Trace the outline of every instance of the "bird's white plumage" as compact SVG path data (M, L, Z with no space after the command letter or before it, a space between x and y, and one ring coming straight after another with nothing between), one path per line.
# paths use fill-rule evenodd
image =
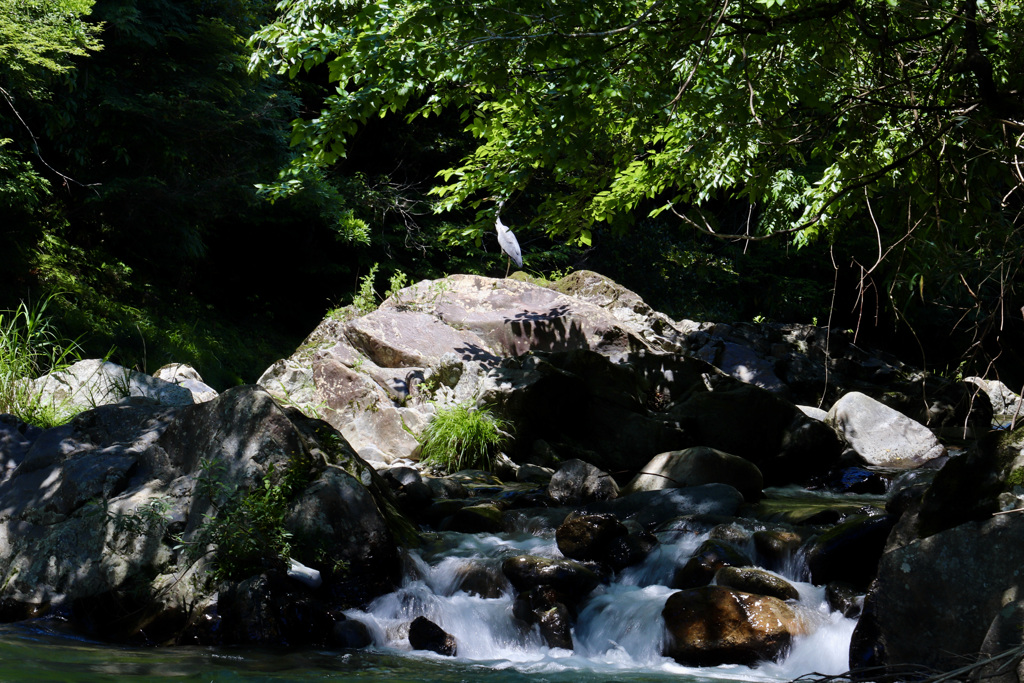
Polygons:
M496 226L498 242L503 252L510 257L517 267L521 268L523 264L522 259L521 250L516 238L509 228L500 220L500 216L496 216Z

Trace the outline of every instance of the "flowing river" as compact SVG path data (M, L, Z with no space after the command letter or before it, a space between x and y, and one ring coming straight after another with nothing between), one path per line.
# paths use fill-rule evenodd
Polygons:
M522 631L511 618L513 599L511 592L487 599L461 590L467 564L496 566L507 556L522 554L560 557L550 528L534 519L522 519L520 532L496 535L447 533L430 536L422 548L409 554L404 584L395 592L376 599L365 611L349 610L347 616L365 623L374 639L374 647L356 651L312 651L177 647L173 648L127 648L84 640L61 630L61 623L47 620L0 626L0 681L107 681L172 679L202 681L477 681L496 683L553 681L787 681L809 673L838 674L847 670L850 639L856 622L828 609L823 589L804 582L805 570L798 555L777 573L798 588L800 597L795 606L807 633L796 637L786 659L755 666L685 667L660 654L665 634L661 611L672 589L666 587L675 567L683 563L708 535L675 531L658 533L661 544L644 562L620 572L612 583L598 587L581 606L573 634L575 651L548 648L537 631ZM408 649L408 623L417 616L425 616L456 637L459 655L454 659Z

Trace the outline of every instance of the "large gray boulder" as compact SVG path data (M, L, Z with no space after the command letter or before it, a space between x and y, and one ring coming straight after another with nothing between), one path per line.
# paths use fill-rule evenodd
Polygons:
M217 391L205 383L197 370L188 364L174 363L160 367L153 375L154 378L175 384L188 390L192 395L194 403L202 403L213 399L218 395Z
M107 405L81 413L66 425L43 431L15 430L22 437L13 452L4 454L6 477L0 484L0 574L6 578L0 591L0 600L65 613L93 635L135 641L155 631L147 625L160 622L161 642L195 630L188 620L199 616L216 592L211 570L232 581L246 577L223 573L220 543L233 543L232 538L262 538L266 528L230 526L245 523L238 502L250 494L279 496L290 505L291 517L281 517L279 532L292 531L291 556L322 574L337 605L352 606L389 588L400 574L395 532L409 529L392 506L385 483L330 426L281 407L267 392L257 387L237 387L208 402L179 407L144 405ZM285 558L273 547L238 546L254 554L253 574L273 564L285 576ZM213 534L213 520L221 520L223 533ZM254 505L273 504L270 497L254 499Z
M916 665L932 670L949 671L982 654L995 654L1023 644L1020 609L1015 608L1021 596L1021 578L1024 574L1024 516L1016 513L994 516L985 521L970 522L897 547L881 556L877 576L865 600L864 612L854 633L850 658L850 667Z
M62 370L51 373L32 381L30 390L32 394L38 396L40 405L50 407L57 413L68 417L88 409L119 402L130 397L142 397L158 404L175 406L190 405L194 402L192 393L189 389L170 382L99 359L87 359L75 363Z
M622 490L624 495L644 491L694 486L710 483L721 483L728 484L741 491L747 500L755 502L760 499L764 483L762 473L749 460L707 447L694 447L687 449L658 454L642 468L640 473Z
M656 454L696 446L708 446L748 459L760 468L769 483L789 483L828 468L841 452L836 434L767 390L732 379L702 360L688 355L689 341L708 327L686 321L677 323L651 310L636 294L599 275L584 270L548 287L526 282L457 275L404 288L368 315L337 315L325 319L293 355L271 366L258 382L279 399L334 424L363 458L382 468L397 460L419 458L418 438L436 410L460 402L492 407L516 427L507 455L515 462L532 462L535 443L545 442L560 460L581 459L626 481Z
M852 391L835 403L830 410L826 421L842 434L851 447L867 464L895 468L910 469L945 455L946 451L932 432L922 424L862 393Z
M980 388L988 398L992 406L994 414L1004 419L1009 418L1020 417L1022 406L1021 396L1016 393L1004 383L995 379L987 379L980 377L968 377L963 380Z
M326 318L290 358L275 362L258 381L278 399L324 419L340 430L361 455L382 467L398 459L419 457L417 438L436 407L456 403L504 403L509 394L529 388L542 378L528 368L508 367L508 361L537 352L555 353L586 349L614 359L638 350L683 351L683 332L667 318L651 310L635 294L596 274L583 272L566 279L564 292L522 281L455 275L442 280L424 281L402 290L368 315Z

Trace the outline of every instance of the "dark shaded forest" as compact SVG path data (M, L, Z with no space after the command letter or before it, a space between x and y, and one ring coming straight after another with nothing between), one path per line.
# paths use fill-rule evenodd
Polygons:
M85 353L151 372L169 361L191 363L216 388L255 381L266 365L290 353L329 309L348 304L375 263L379 293L396 272L413 281L461 272L501 277L506 265L493 231L495 201L508 200L502 215L522 244L526 274L545 279L584 267L610 276L673 317L699 320L796 322L856 329L863 343L890 347L911 361L948 373L996 374L1012 384L1024 380L1014 349L1024 327L1018 283L1022 255L1020 143L1024 129L1019 44L1024 20L1019 3L915 3L913 8L873 2L781 2L620 3L549 17L542 6L488 2L471 10L442 2L364 4L289 0L0 0L0 310L48 298L62 334L78 340Z

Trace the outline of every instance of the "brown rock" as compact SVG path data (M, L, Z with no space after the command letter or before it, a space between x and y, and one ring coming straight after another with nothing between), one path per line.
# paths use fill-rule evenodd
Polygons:
M749 664L764 660L776 660L785 655L789 648L792 637L802 631L794 611L783 602L775 598L755 595L719 586L708 586L702 588L680 591L670 596L662 612L669 635L664 654L687 666L715 666L723 664Z

